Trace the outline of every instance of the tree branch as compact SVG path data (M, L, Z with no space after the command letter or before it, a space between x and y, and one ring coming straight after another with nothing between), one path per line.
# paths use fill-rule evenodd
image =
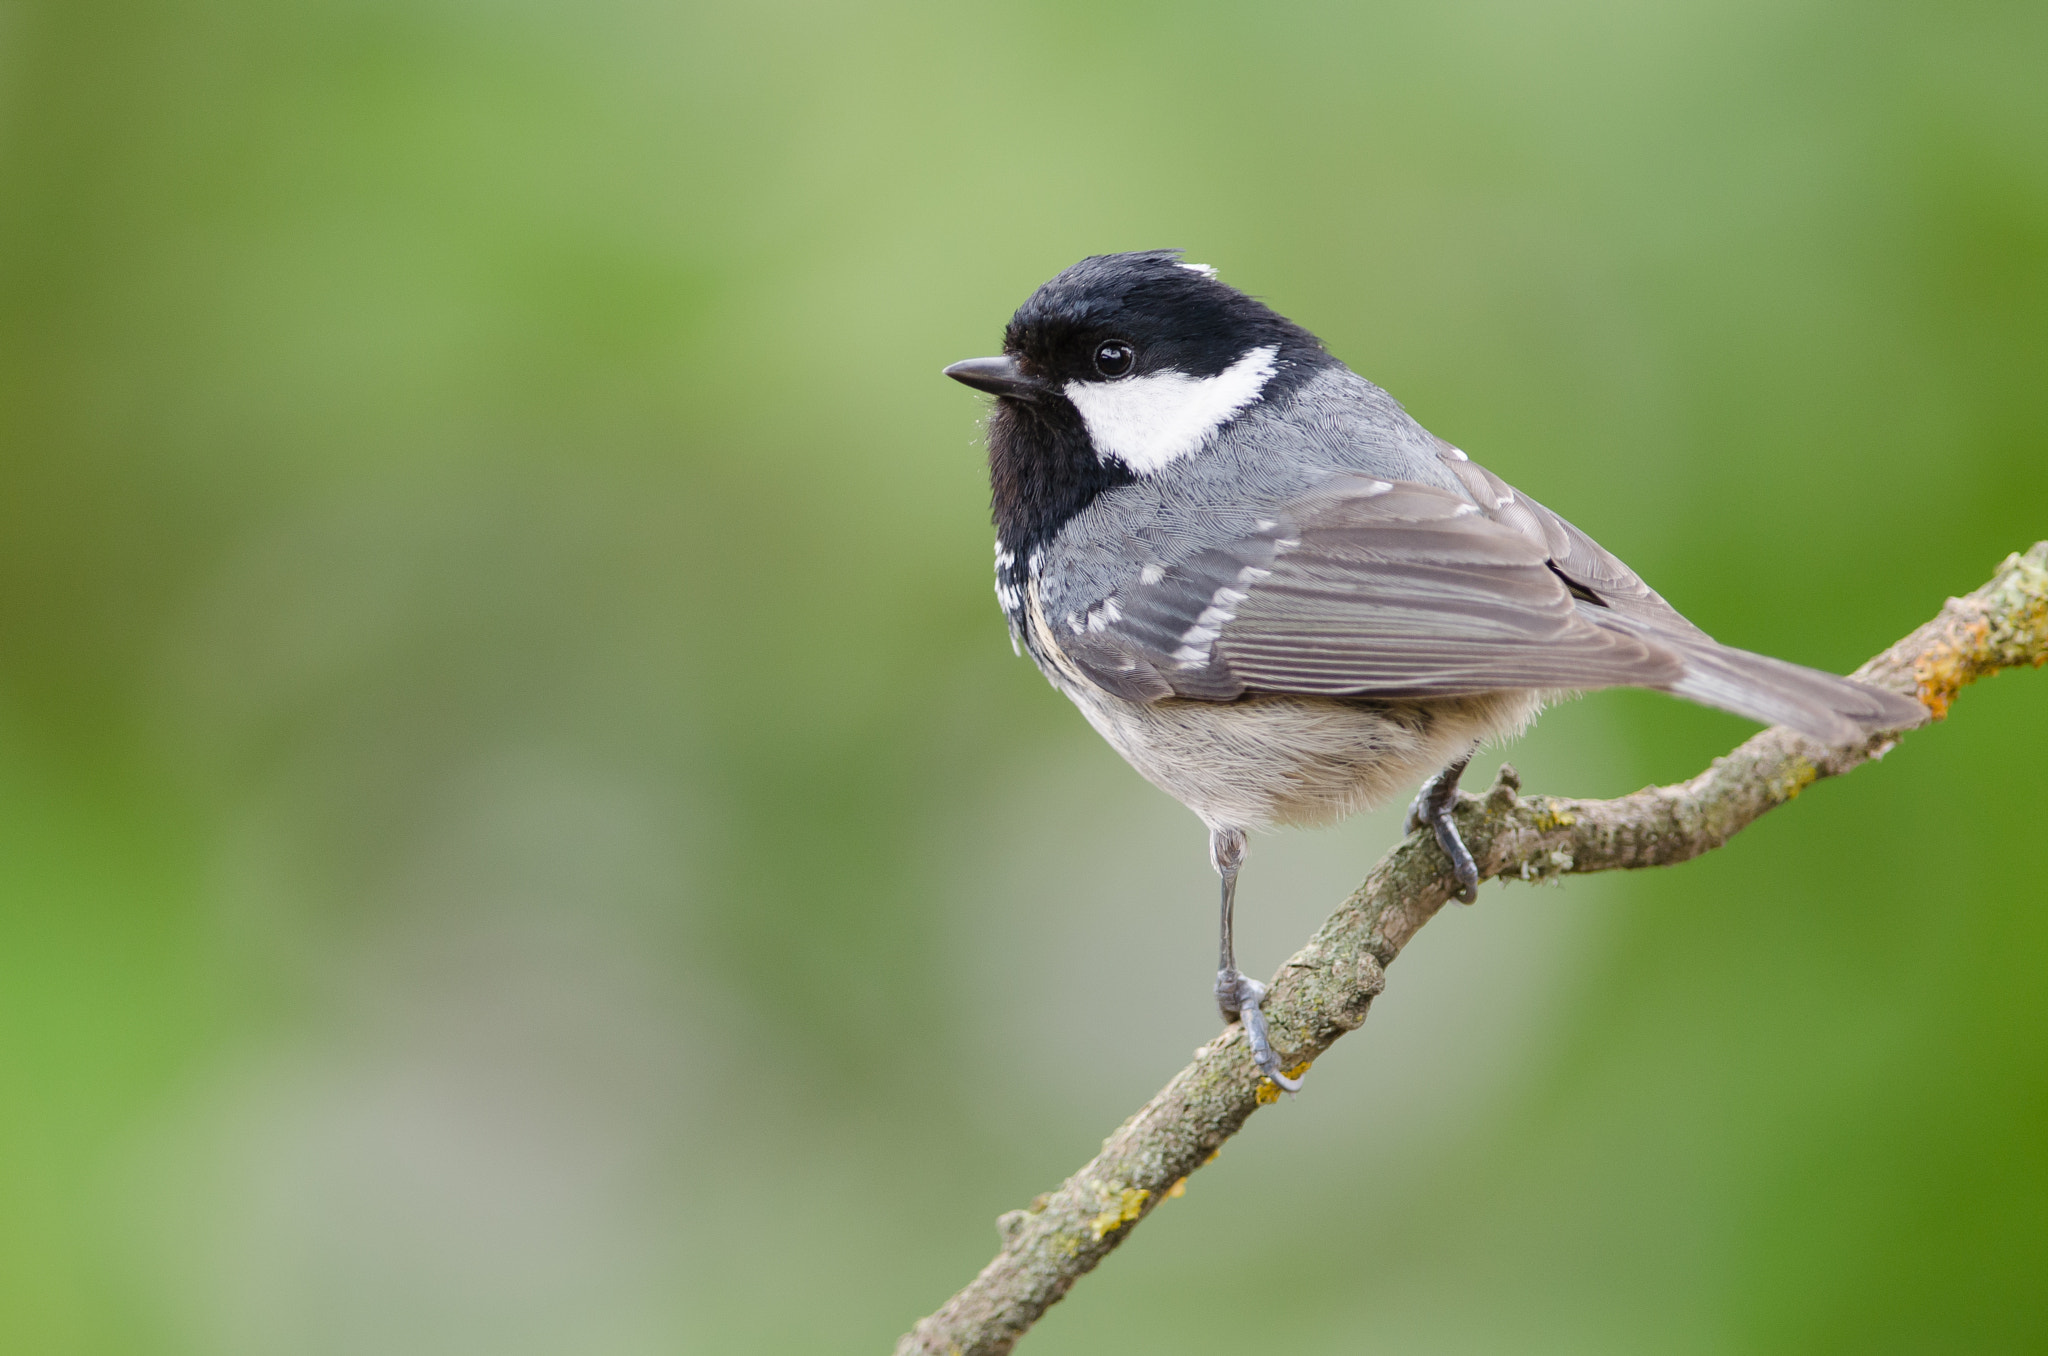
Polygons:
M999 1219L1003 1248L972 1282L900 1340L896 1356L999 1356L1194 1172L1278 1090L1256 1072L1239 1025L1233 1024L1197 1052L1196 1058L1106 1140L1100 1153L1053 1192ZM1749 823L1821 778L1841 775L1892 748L1897 735L1831 749L1776 726L1752 738L1687 782L1604 801L1520 796L1518 778L1508 766L1483 796L1461 795L1455 818L1483 876L1539 880L1566 874L1675 864L1718 847ZM1277 1050L1303 1066L1364 1021L1393 958L1449 898L1453 883L1430 835L1423 831L1389 851L1306 945L1281 968L1265 1005ZM2006 559L1990 582L1967 597L1949 599L1938 616L1855 672L1865 682L1916 697L1940 720L1961 687L2004 668L2048 662L2048 541Z

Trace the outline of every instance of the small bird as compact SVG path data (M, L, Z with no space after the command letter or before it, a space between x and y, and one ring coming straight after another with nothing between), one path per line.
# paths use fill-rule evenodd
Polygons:
M1460 776L1481 741L1520 732L1548 700L1613 685L1660 690L1838 745L1925 721L1920 703L1846 679L1718 644L1586 535L1421 427L1394 399L1331 355L1314 335L1169 249L1085 258L1040 287L1008 322L1001 356L955 362L943 374L996 397L988 423L997 595L1016 643L1135 769L1202 819L1222 888L1217 999L1225 1021L1241 1020L1261 1073L1290 1092L1260 1007L1267 987L1238 971L1232 939L1234 892L1250 829L1327 823L1384 802L1427 775L1409 810L1408 831L1427 826L1450 863L1464 903L1475 900L1479 873L1451 818Z

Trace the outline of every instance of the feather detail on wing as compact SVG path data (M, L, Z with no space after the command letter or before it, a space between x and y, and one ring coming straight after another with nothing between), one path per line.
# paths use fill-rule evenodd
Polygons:
M1347 475L1279 509L1251 535L1210 547L1102 602L1058 639L1065 654L1099 685L1134 701L1176 697L1223 701L1255 691L1390 697L1450 696L1505 689L1577 690L1622 685L1654 688L1838 744L1877 730L1911 727L1927 718L1919 703L1842 678L1721 645L1683 617L1621 562L1580 531L1442 443L1444 464L1463 482L1473 502L1433 486Z
M1570 523L1522 495L1439 439L1440 456L1492 518L1545 543L1552 567L1583 595L1582 604L1605 609L1597 624L1633 633L1679 653L1686 672L1676 681L1658 689L1768 724L1783 724L1828 743L1845 743L1875 731L1912 728L1929 718L1920 702L1845 678L1721 644L1685 618L1619 560Z
M1350 475L1292 503L1251 536L1205 550L1147 586L1141 584L1112 599L1115 618L1098 623L1099 611L1062 648L1110 690L1142 700L1170 695L1227 700L1247 691L1389 696L1447 696L1505 689L1569 689L1626 684L1656 686L1678 681L1684 669L1676 654L1652 640L1589 621L1539 541L1494 520L1454 493L1430 486Z

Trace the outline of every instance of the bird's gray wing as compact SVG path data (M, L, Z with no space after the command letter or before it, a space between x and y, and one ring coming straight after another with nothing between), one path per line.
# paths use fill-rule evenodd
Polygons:
M1565 519L1527 497L1443 439L1436 439L1441 461L1456 476L1485 515L1542 547L1552 568L1574 586L1575 596L1633 619L1672 639L1711 639L1646 584L1619 559Z
M1568 690L1623 685L1653 688L1838 744L1927 720L1919 702L1813 669L1722 645L1690 622L1590 537L1445 445L1442 454L1472 499L1419 483L1346 476L1282 507L1250 534L1206 549L1090 610L1064 646L1078 664L1107 689L1141 702L1172 696L1226 701L1253 691L1397 697L1449 696L1505 688Z
M1604 628L1625 631L1676 652L1684 662L1684 674L1661 690L1770 724L1785 724L1830 743L1846 743L1873 731L1909 728L1927 720L1927 710L1915 700L1820 671L1721 644L1685 618L1619 560L1570 523L1523 495L1440 439L1440 455L1488 517L1544 544L1552 567L1572 584L1589 616Z
M1510 688L1573 689L1618 685L1669 686L1685 673L1682 659L1653 637L1599 624L1552 561L1543 537L1498 520L1450 491L1417 483L1348 475L1277 508L1252 534L1211 546L1096 605L1058 642L1097 683L1137 701L1174 696L1226 701L1249 691L1388 696L1446 696Z

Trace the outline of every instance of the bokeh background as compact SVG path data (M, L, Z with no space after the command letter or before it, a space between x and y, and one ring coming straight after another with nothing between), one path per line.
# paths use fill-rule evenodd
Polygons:
M1173 244L1307 324L1435 429L1589 529L1724 639L1843 671L2048 532L2048 10L2037 4L711 4L618 0L9 0L0 21L0 1350L56 1356L880 1351L987 1259L997 1214L1052 1186L1209 1035L1212 889L1197 823L1126 769L1011 650L992 598L979 402L937 369L988 350L1027 291L1083 253ZM1028 1339L1036 1352L2004 1352L2048 1346L2048 675L2017 673L1967 693L1954 718L1680 870L1487 891L1420 937L1365 1030L1238 1139ZM1628 692L1572 703L1511 752L1535 790L1602 795L1688 774L1747 733L1738 719ZM1251 969L1276 966L1397 833L1386 814L1255 843L1242 903Z

